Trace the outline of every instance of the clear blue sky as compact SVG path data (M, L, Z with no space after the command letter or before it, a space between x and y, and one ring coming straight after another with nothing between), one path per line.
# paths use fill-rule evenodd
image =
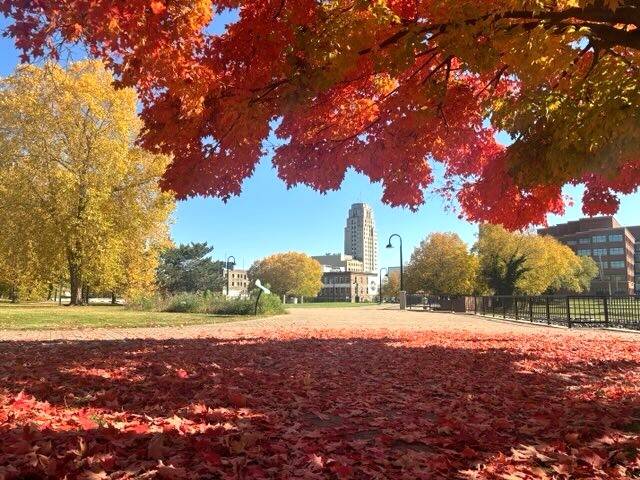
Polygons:
M315 254L343 251L343 231L349 206L355 202L366 202L374 207L380 244L380 266L398 265L398 249L388 250L383 247L389 235L396 232L403 236L407 260L415 246L429 233L437 231L450 231L458 233L470 245L474 240L478 227L458 219L455 212L447 211L441 199L429 194L427 202L417 213L384 205L380 202L382 190L380 185L370 183L365 177L352 172L347 175L340 191L322 195L306 187L299 187L288 190L278 178L268 156L262 159L253 177L245 181L243 195L232 199L226 204L219 200L198 198L179 203L175 213L172 234L174 241L181 243L199 241L205 241L214 246L214 256L220 258L233 254L238 262L238 267L248 267L253 260L275 252L292 250ZM623 198L617 218L623 225L640 224L640 192ZM0 75L10 74L17 65L18 56L10 41L0 37ZM548 220L552 224L581 217L580 188L567 188L565 192L575 199L575 203L562 218L553 216ZM0 18L0 28L7 23ZM225 28L214 26L213 30Z

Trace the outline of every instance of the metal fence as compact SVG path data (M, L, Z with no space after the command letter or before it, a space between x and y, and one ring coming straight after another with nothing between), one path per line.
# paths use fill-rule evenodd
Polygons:
M466 297L466 311L475 314L540 323L563 325L569 327L610 327L640 330L640 297L632 296L604 296L595 295L591 296L486 296Z

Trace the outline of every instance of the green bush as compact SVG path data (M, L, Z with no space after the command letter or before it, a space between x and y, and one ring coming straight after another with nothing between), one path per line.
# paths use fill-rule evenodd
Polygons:
M254 313L254 301L250 298L232 298L230 299L225 299L221 301L212 303L209 308L208 313L223 315L250 315Z
M274 294L266 295L263 294L260 298L258 309L258 314L282 314L287 312L279 296Z
M128 309L147 311L159 311L179 313L203 313L217 315L254 315L256 297L242 298L228 298L219 293L204 292L206 293L185 293L164 297L157 295L142 296L128 300L126 305ZM261 295L258 307L258 314L264 315L285 313L285 309L278 295Z
M158 295L142 295L131 298L128 298L125 303L125 308L130 310L149 311L162 311L164 308L165 299Z
M177 313L205 313L207 310L209 300L206 295L202 294L186 293L177 294L169 298L167 304L163 309L163 311Z

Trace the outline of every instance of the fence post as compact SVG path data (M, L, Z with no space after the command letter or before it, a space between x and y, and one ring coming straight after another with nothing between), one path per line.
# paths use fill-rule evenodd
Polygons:
M603 298L604 315L605 321L605 327L609 329L609 312L608 297L605 295Z
M507 317L507 303L503 297L503 318L506 319Z
M567 319L567 324L568 328L572 328L571 314L570 305L570 299L568 295L566 298Z
M533 322L533 297L529 296L528 298L529 306L529 314L530 322Z
M515 314L515 319L518 320L519 320L518 309L518 298L516 297L514 298Z
M547 296L546 295L545 300L546 300L545 305L546 312L547 324L549 325L551 324L550 313L550 306L549 297Z

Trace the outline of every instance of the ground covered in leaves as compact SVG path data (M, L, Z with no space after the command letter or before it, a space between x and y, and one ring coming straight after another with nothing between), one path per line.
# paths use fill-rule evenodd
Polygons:
M519 335L458 332L340 331L318 330L303 334L290 332L235 339L10 342L0 343L0 479L249 479L271 478L330 479L551 479L640 478L640 342L633 336L620 338L548 333Z

